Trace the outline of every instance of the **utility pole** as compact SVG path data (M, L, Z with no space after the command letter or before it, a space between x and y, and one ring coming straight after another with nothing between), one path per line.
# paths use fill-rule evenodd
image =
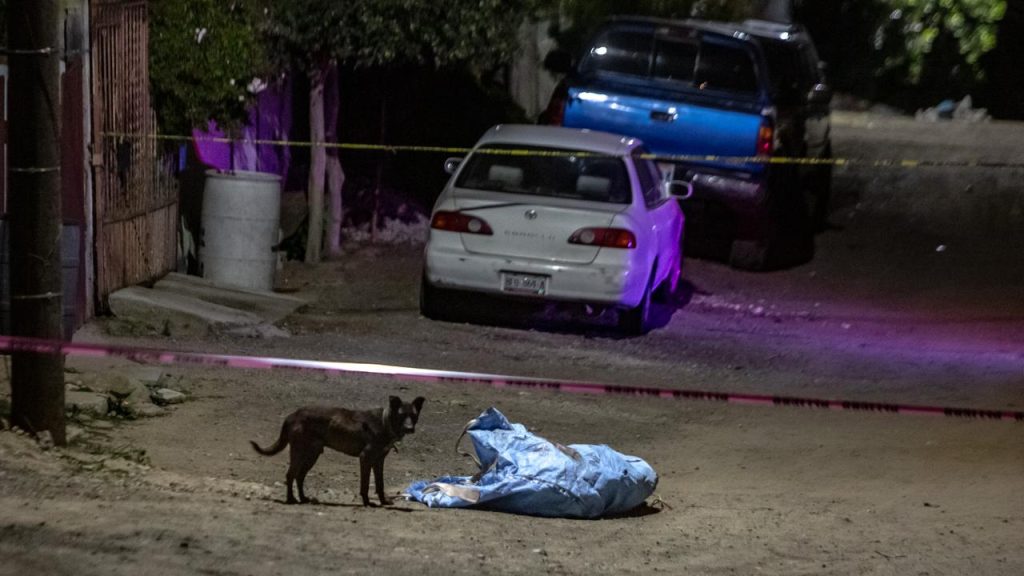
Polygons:
M7 12L8 30L8 58L10 74L8 170L9 185L11 310L13 335L53 340L61 339L62 289L60 155L60 23L59 0L9 0ZM12 354L11 387L11 418L13 424L35 435L48 432L57 446L66 444L64 412L64 356L24 352Z

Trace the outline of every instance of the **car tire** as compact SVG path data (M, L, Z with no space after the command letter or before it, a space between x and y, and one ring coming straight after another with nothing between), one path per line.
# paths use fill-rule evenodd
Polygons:
M643 335L650 331L652 326L652 284L654 275L652 271L639 304L632 308L620 311L619 314L619 330L625 334L632 336L638 336Z
M432 320L447 320L452 318L450 296L450 291L431 285L424 274L422 278L419 295L419 301L420 311L423 316Z
M671 304L677 293L682 274L682 269L681 260L677 260L675 264L667 276L658 287L653 294L654 301L660 304Z

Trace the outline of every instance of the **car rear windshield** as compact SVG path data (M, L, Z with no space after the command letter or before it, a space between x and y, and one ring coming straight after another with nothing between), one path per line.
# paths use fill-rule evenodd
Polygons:
M662 81L681 83L702 90L715 90L753 94L759 88L753 53L742 43L711 35L702 36L691 30L628 28L624 29L612 28L598 34L590 50L581 63L580 72L584 74L598 72L649 78Z
M592 201L622 204L631 202L629 179L622 158L554 148L496 144L476 151L468 157L455 185L460 188L542 196L571 198Z

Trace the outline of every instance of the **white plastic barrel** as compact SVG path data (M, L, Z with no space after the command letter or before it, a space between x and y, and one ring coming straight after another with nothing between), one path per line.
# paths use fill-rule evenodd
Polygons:
M273 289L277 257L271 248L278 243L281 187L280 177L274 174L242 171L222 172L209 169L206 173L202 210L201 242L199 256L203 276L215 284L260 290Z

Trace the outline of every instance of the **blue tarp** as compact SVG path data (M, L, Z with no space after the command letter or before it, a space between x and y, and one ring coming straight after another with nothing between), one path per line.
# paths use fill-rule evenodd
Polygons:
M628 511L643 503L653 492L657 484L657 474L643 459L622 454L605 445L559 445L528 432L523 425L511 422L493 406L468 424L466 430L473 442L480 470L476 476L447 476L431 481L416 481L405 490L408 497L432 507L476 507L537 516L591 518Z

